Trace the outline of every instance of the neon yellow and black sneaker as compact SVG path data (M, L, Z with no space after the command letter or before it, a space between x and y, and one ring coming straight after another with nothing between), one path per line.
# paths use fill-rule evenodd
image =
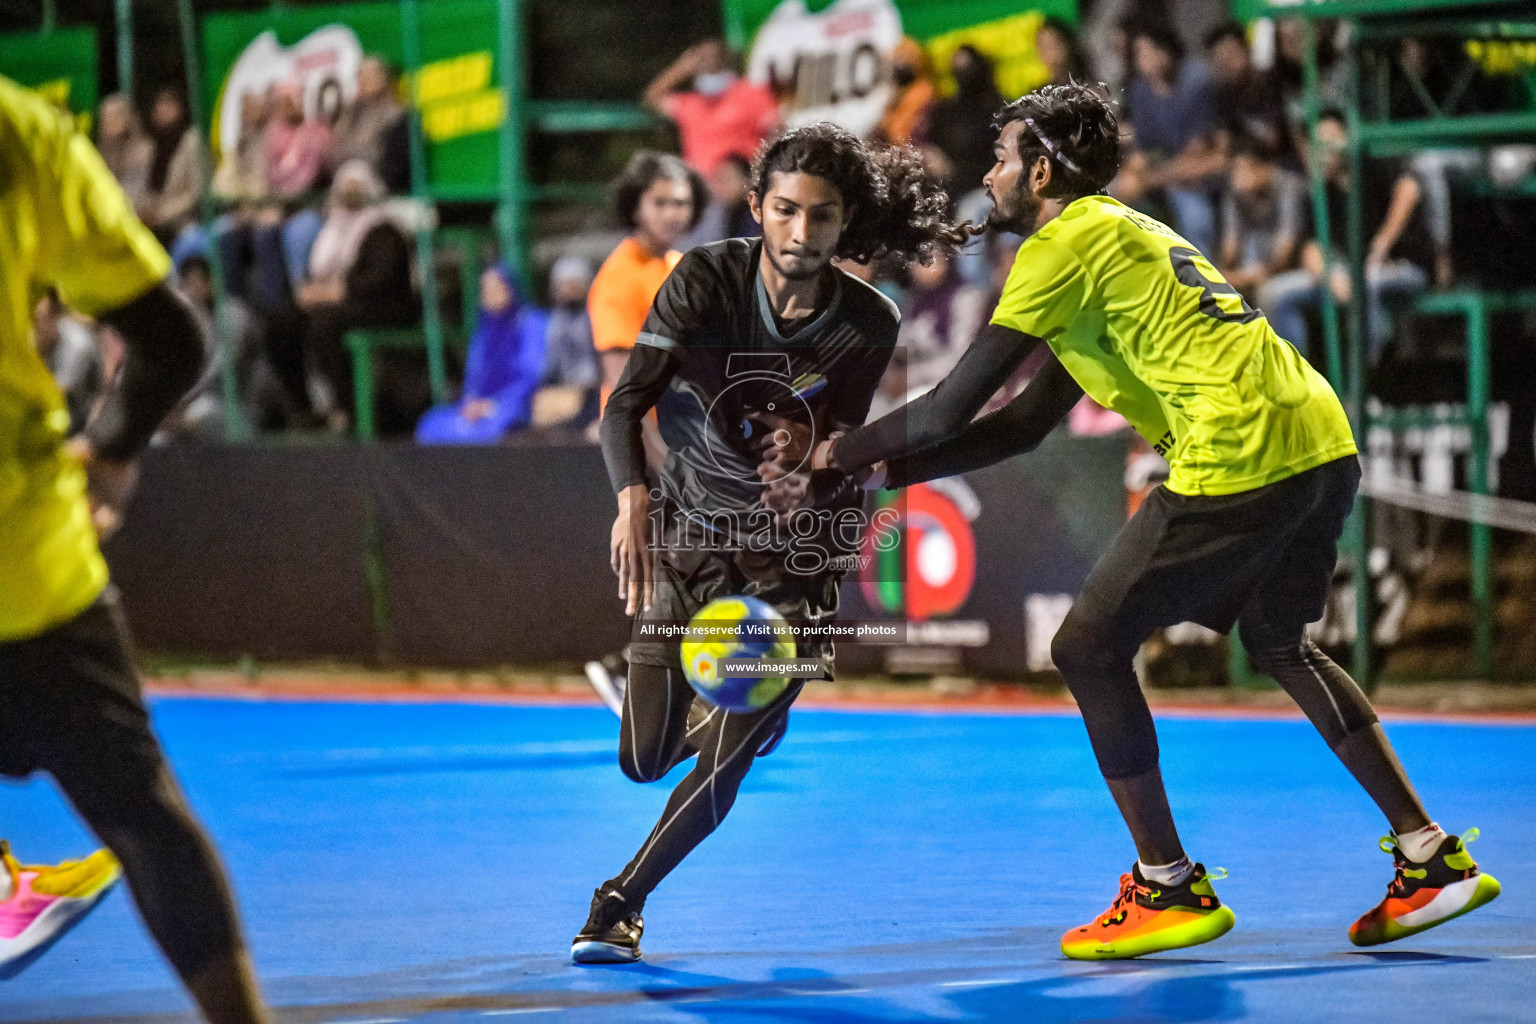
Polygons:
M1062 954L1073 959L1120 959L1202 944L1220 937L1235 925L1235 914L1218 899L1210 882L1227 876L1224 869L1216 868L1218 874L1208 875L1203 865L1196 863L1192 874L1179 886L1149 884L1140 873L1139 864L1121 878L1121 891L1110 908L1091 922L1067 932L1061 939Z
M1394 941L1423 931L1469 912L1489 902L1499 895L1501 888L1497 880L1481 871L1464 847L1478 837L1479 831L1472 827L1461 836L1447 835L1433 855L1423 863L1412 862L1403 853L1394 837L1386 836L1380 840L1380 849L1393 854L1396 870L1384 900L1352 925L1348 936L1355 945L1368 946Z

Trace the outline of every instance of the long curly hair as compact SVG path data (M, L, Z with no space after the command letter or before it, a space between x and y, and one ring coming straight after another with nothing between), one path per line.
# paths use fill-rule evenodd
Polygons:
M753 164L753 187L760 199L767 196L774 174L801 172L823 178L836 187L852 217L840 238L835 256L861 263L887 255L928 264L937 254L957 248L982 229L977 225L949 221L950 199L939 181L926 169L918 152L910 147L867 143L843 128L827 122L817 122L785 132L763 144Z

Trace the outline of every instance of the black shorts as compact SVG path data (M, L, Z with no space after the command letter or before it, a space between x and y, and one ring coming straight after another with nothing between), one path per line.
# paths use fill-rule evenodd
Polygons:
M38 771L47 771L64 783L95 777L104 781L160 771L164 756L151 730L127 633L114 595L110 590L76 617L35 637L0 644L0 774L21 778Z
M1113 634L1136 646L1153 630L1190 620L1225 635L1242 616L1246 636L1250 621L1269 635L1290 636L1322 617L1337 560L1337 543L1353 504L1362 470L1353 454L1250 491L1225 496L1185 496L1158 486L1126 525L1086 580L1074 612L1102 623L1114 622Z
M784 554L743 550L707 550L694 543L684 543L670 529L654 553L655 585L652 607L634 616L628 658L633 662L660 667L680 667L680 636L659 637L650 629L684 627L702 607L714 599L729 596L752 596L772 605L793 627L832 624L838 611L840 574L802 575L786 567ZM821 659L826 680L833 679L833 642L827 638L800 638L796 657ZM679 516L667 515L664 522L680 522Z

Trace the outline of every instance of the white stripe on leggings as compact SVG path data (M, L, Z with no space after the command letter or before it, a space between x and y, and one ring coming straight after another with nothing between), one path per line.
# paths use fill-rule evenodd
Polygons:
M619 882L620 886L625 885L634 875L661 836L703 790L701 784L684 802L671 817L655 829L635 859L634 865ZM716 775L750 744L753 737L765 722L775 721L775 717L767 716L753 727L740 745L722 762L717 759L715 766L706 782L712 785ZM723 727L721 740L723 744Z

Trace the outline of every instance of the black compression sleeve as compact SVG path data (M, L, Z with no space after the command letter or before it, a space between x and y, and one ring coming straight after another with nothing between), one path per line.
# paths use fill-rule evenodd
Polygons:
M993 323L984 327L947 376L930 391L880 419L851 432L835 442L832 451L835 467L849 473L933 445L962 430L1041 340Z
M85 429L85 435L97 454L106 460L130 460L146 447L154 432L199 377L206 358L198 326L185 302L162 283L128 304L100 318L118 332L124 342L125 354L117 384L111 388L98 414Z
M669 351L650 345L636 345L631 351L622 375L603 411L600 434L604 460L615 494L632 485L646 484L646 461L642 435L643 419L664 393L676 370L680 359Z
M938 444L889 462L885 487L895 488L975 470L1012 456L1033 450L1084 395L1082 390L1052 352L1024 390L1003 408L970 423L958 434Z

